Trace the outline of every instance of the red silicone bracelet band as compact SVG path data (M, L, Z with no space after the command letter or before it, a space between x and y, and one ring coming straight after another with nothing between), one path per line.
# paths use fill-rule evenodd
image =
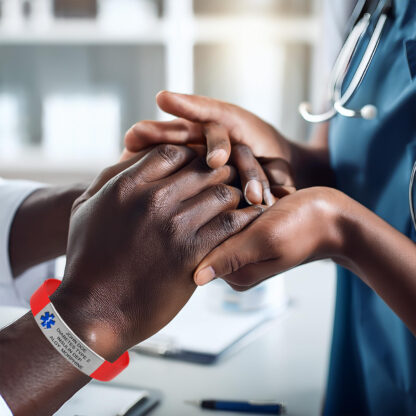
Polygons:
M59 286L62 281L55 279L48 279L34 292L30 300L30 304L33 316L36 316L50 301L49 296L52 295ZM105 361L101 366L89 376L100 381L110 381L125 369L129 363L129 355L127 351L114 362Z

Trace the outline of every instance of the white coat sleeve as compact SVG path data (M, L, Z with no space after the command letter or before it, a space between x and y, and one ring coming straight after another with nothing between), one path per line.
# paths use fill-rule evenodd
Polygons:
M10 409L7 404L2 397L0 393L0 416L13 416L13 415Z
M0 305L5 306L27 306L31 295L43 281L53 273L53 266L51 262L42 264L27 271L17 278L13 278L10 262L9 253L9 237L11 226L17 210L24 200L32 193L45 185L40 183L28 181L14 180L5 180L0 177Z

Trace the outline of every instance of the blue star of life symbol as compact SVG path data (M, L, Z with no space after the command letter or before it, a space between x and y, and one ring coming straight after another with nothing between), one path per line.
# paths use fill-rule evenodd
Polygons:
M45 314L41 316L42 323L41 324L42 326L48 328L46 329L50 329L55 323L54 318L55 318L54 314L50 314L49 312L45 312Z

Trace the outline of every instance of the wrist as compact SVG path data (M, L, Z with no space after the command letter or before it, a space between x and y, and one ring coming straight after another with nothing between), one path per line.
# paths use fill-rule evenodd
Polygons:
M60 288L49 298L63 320L76 335L95 352L108 361L113 362L123 354L127 348L124 335L120 329L124 325L118 325L111 317L111 308L108 308L104 303L97 305L87 294L78 292L76 293L66 288L62 289Z
M14 414L30 415L37 414L52 414L79 389L83 387L90 379L79 371L54 349L39 329L30 311L21 318L2 330L0 334L0 375L0 392Z
M345 225L345 212L348 202L348 197L341 192L335 189L327 187L315 187L303 190L297 192L313 192L313 197L312 212L307 213L313 220L313 226L309 232L313 238L313 254L310 260L314 260L328 258L334 259L344 257L347 252L348 236Z
M336 263L344 267L351 268L354 261L354 252L357 241L356 236L356 228L354 211L356 210L355 201L350 198L345 194L337 190L330 188L326 188L331 190L331 200L332 212L330 216L328 232L328 238L330 250L330 258Z
M48 221L48 228L49 234L46 243L52 243L56 246L55 253L51 252L52 258L65 254L68 237L70 219L72 207L77 198L87 189L87 185L83 184L73 184L69 186L52 188L51 187L49 196L48 205L44 208L47 208L49 212Z

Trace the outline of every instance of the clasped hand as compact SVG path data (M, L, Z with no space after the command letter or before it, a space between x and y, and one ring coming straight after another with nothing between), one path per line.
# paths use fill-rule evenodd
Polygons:
M289 148L282 137L270 126L250 113L237 107L204 98L163 93L157 99L162 108L182 117L171 122L140 122L126 134L126 150L121 163L105 170L74 204L70 226L65 277L54 301L69 325L80 333L93 349L109 359L115 358L128 348L154 334L169 322L186 303L198 285L202 285L217 277L221 277L237 290L245 290L271 276L312 259L332 256L342 244L336 226L335 191L328 188L310 188L295 192L296 172L292 170ZM236 167L243 192L230 185L236 175L235 169L227 164L228 160ZM206 145L207 156L196 156L201 145ZM251 206L238 210L243 196ZM74 301L78 304L77 313L73 311Z
M138 151L158 143L173 143L191 146L206 144L207 150L206 161L212 167L222 167L228 160L237 168L246 200L253 204L264 204L270 208L242 231L217 247L203 260L194 273L195 282L202 286L217 277L221 277L237 290L245 290L274 275L311 260L335 256L341 252L343 244L342 237L338 230L339 201L344 195L332 188L320 187L308 188L295 192L296 179L301 173L294 162L294 152L290 143L270 125L246 110L234 105L204 97L162 92L157 97L157 103L161 109L179 118L166 122L142 121L133 126L126 134L123 158L129 158Z
M190 149L183 146L159 145L144 156L140 154L128 160L106 169L74 204L71 217L67 254L67 265L62 285L53 297L53 301L66 322L78 334L97 352L109 360L114 359L127 349L156 333L172 319L186 303L196 288L192 275L197 264L211 251L225 240L241 230L262 212L262 207L254 206L236 210L243 196L238 189L228 185L235 175L230 165L212 169Z

